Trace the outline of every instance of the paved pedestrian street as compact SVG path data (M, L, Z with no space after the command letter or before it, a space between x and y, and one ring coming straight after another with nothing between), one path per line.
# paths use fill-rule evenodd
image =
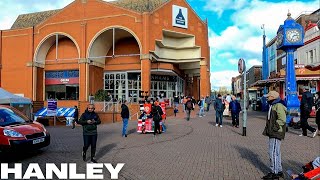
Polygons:
M213 110L201 118L195 116L189 121L184 120L182 112L176 117L169 117L166 123L168 131L154 138L152 134L142 134L136 133L136 128L137 122L133 121L129 123L129 133L127 138L121 137L121 123L107 124L99 126L98 144L96 157L99 162L116 164L121 162L125 164L119 175L119 179L170 179L174 180L179 179L193 179L197 180L202 179L231 179L260 179L264 174L268 172L268 138L262 135L265 122L266 113L260 112L248 111L247 137L241 136L242 132L242 128L232 128L230 118L224 118L223 128L215 127L215 118ZM23 168L30 163L38 163L44 167L45 163L54 163L58 166L62 163L77 163L79 172L85 172L85 164L82 160L81 155L82 147L83 143L82 138L82 129L80 126L73 130L69 127L50 127L46 128L51 132L52 141L50 146L35 153L29 153L18 156L6 155L1 157L1 162L21 162L25 165ZM297 130L290 128L281 146L282 156L282 162L284 170L292 169L297 172L301 171L301 166L320 155L320 135L315 138L307 137L298 137L302 130ZM109 171L104 170L105 179L110 179ZM310 119L310 125L315 126L314 119ZM90 155L90 147L88 153Z

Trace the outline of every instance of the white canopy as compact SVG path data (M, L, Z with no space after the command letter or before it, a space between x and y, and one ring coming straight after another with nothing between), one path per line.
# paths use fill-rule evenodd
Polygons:
M0 104L11 104L9 105L14 104L31 104L31 100L28 98L23 97L16 95L13 94L7 91L2 88L0 88Z

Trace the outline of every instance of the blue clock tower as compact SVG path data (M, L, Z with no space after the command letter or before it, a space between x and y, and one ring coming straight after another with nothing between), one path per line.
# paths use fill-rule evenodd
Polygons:
M287 121L286 119L287 125L291 121L292 117L297 116L300 107L300 103L298 98L298 94L296 81L296 77L294 63L294 51L298 48L304 45L303 41L304 37L304 31L303 27L299 24L295 22L295 20L291 18L291 14L289 12L288 17L284 22L284 24L279 26L277 33L276 43L277 49L285 50L286 54L286 71L285 80L286 86L285 88L287 108L288 110Z

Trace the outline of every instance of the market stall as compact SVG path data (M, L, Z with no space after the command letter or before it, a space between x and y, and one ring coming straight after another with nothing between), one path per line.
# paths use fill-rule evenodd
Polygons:
M30 118L31 118L31 115L32 103L30 99L13 94L7 91L2 88L0 88L0 104L5 105L11 106L17 109Z
M137 132L140 133L149 133L154 132L154 125L152 116L150 115L152 107L152 104L148 103L145 103L143 107L143 112L139 119L138 120ZM166 112L165 108L166 106L165 102L161 102L160 105L162 109L163 112L162 119L160 122L160 130L161 128L162 132L166 132L165 131L163 127L163 124L166 118Z

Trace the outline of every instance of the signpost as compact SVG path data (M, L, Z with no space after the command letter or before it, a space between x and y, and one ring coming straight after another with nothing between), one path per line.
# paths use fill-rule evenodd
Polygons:
M244 75L244 82L243 84L244 88L243 92L244 90L244 97L243 114L243 131L242 136L246 136L246 129L247 119L246 102L247 96L246 83L247 85L246 80L247 82L246 77L246 69L245 60L242 58L240 58L238 62L238 69L239 73Z
M53 116L54 118L54 126L56 126L56 122L57 108L57 101L53 99L49 99L48 102L47 116Z

